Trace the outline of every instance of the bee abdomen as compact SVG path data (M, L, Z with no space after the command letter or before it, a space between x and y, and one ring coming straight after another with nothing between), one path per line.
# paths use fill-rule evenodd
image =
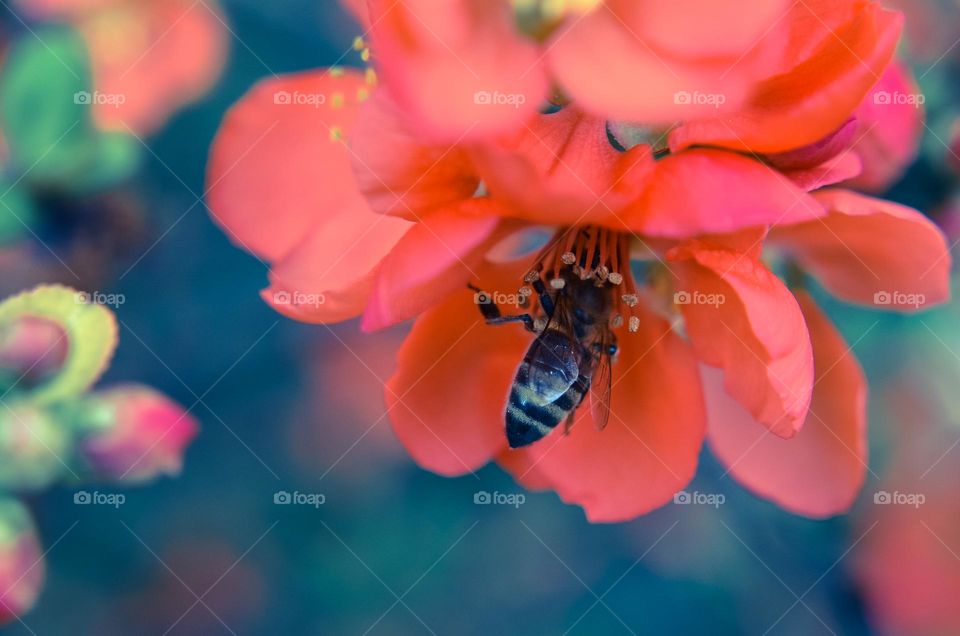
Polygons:
M569 415L580 401L582 394L577 382L554 402L542 405L535 402L532 389L520 383L514 383L508 401L506 413L506 427L508 442L512 449L526 446L541 439L551 432L555 427Z

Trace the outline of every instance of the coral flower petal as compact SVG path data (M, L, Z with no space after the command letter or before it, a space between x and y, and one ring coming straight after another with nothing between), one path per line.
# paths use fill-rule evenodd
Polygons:
M271 287L262 293L264 300L280 313L296 320L314 323L329 323L350 319L362 314L369 301L377 272L383 259L389 254L410 229L417 226L402 219L372 213L365 207L344 207L337 215L318 226L308 236L288 257L274 264L270 274Z
M613 366L612 413L608 424L602 432L596 429L589 407L579 409L570 436L559 430L526 449L507 451L501 456L503 465L528 487L540 487L549 484L564 501L582 506L590 520L596 522L617 522L631 519L667 503L694 475L704 434L705 413L700 394L696 361L688 345L671 330L670 324L647 310L637 307L640 320L640 331L620 337L620 357ZM518 460L513 455L526 456Z
M501 224L501 215L493 212L499 205L487 198L477 198L465 202L447 211L438 212L424 219L403 236L379 268L370 301L363 318L362 328L367 331L373 331L413 317L426 310L452 292L465 288L469 281L478 279L476 272L488 250L503 237L503 233L496 231Z
M342 76L336 76L329 71L312 71L262 81L252 88L227 114L213 143L208 168L208 199L214 218L229 236L242 247L268 260L281 259L318 224L338 214L342 208L362 209L367 206L356 185L347 147L331 137L331 131L338 127L345 134L351 133L359 104L356 99L346 99L342 107L334 108L332 95L339 94L352 98L365 84L361 74L348 71ZM297 96L332 96L324 104L293 103Z
M354 171L359 186L374 211L401 216L414 221L430 211L473 197L480 182L464 151L457 144L439 143L428 143L410 127L409 119L405 117L388 91L378 89L360 109L354 131L349 140Z
M778 55L780 44L777 38L762 38L763 33L776 28L783 3L778 0L758 0L734 7L728 3L683 2L679 3L614 1L605 3L581 18L573 19L554 37L547 50L552 71L563 88L586 108L611 118L671 125L681 119L716 116L719 108L734 109L747 98L752 84Z
M695 145L706 145L768 153L784 152L811 144L831 133L847 120L870 89L879 79L892 58L902 26L902 16L870 2L858 10L854 18L823 37L817 49L795 67L761 82L754 96L741 112L728 119L715 118L691 122L673 131L670 137L671 148L675 151ZM820 29L810 19L792 20L802 32ZM809 12L807 3L795 3L795 11Z
M609 143L605 120L570 107L554 114L539 115L517 133L502 136L496 141L475 145L469 153L491 195L510 204L510 213L536 222L577 224L598 223L608 220L629 200L631 192L636 196L652 165L652 157L647 147L637 147L626 153L619 152ZM614 223L617 229L623 229L622 223Z
M809 413L802 429L792 440L780 439L761 426L734 400L724 392L717 370L704 369L704 386L708 408L708 436L711 448L734 477L748 489L794 513L819 518L840 514L850 509L864 482L867 457L866 430L866 381L860 365L837 330L805 292L797 295L811 335L816 371L816 381Z
M846 151L819 165L807 168L784 171L785 175L799 187L807 191L813 191L831 185L847 181L862 174L863 164L858 154L851 151Z
M285 315L314 322L338 321L359 315L366 304L376 267L411 225L406 220L374 214L359 191L351 167L349 148L339 138L352 132L359 103L358 92L367 85L358 73L310 72L266 80L252 89L227 115L212 148L208 178L210 207L214 218L237 244L275 264L271 275L272 289L264 294L266 300Z
M828 189L813 195L830 211L826 217L797 225L778 227L771 231L770 240L785 248L832 293L847 301L906 312L913 311L945 301L949 296L949 274L951 261L946 239L941 231L921 213L905 206L840 189Z
M673 238L682 238L705 233L729 233L753 226L795 222L816 218L826 213L822 206L782 174L758 161L725 151L709 149L695 149L668 156L658 161L642 195L618 215L629 228L641 234Z
M924 99L909 68L896 60L856 111L858 131L854 150L862 157L864 169L860 177L848 183L848 187L871 192L882 192L897 180L916 157L922 136L925 116Z
M513 129L536 112L547 93L548 83L540 62L538 45L516 34L510 3L487 0L403 0L369 0L373 47L382 80L406 110L419 121L423 132L451 141Z
M793 437L803 424L809 404L813 383L813 362L810 340L800 308L791 292L753 255L724 246L695 241L677 247L668 254L673 269L679 277L677 300L686 321L687 332L699 358L708 365L724 369L725 389L776 435L785 438Z
M458 475L477 469L503 450L507 443L504 420L506 400L517 368L532 338L520 325L487 326L477 308L472 290L463 289L421 315L398 353L396 374L386 384L386 401L395 432L416 462L425 468L444 475ZM529 263L525 258L522 262L481 268L477 283L485 289L492 290L516 287Z

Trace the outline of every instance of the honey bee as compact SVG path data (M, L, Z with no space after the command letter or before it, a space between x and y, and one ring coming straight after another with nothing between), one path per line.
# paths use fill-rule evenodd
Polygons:
M612 287L593 277L585 279L571 267L561 270L561 276L550 281L551 294L540 275L533 273L526 279L538 296L543 316L536 320L529 313L503 316L495 303L477 302L488 324L523 322L526 328L537 335L524 356L515 375L505 413L506 434L510 448L520 448L541 440L565 420L565 431L569 433L577 409L589 393L593 418L598 429L604 429L609 419L612 382L611 363L617 352L617 339L610 326L616 302ZM472 287L480 298L484 293Z

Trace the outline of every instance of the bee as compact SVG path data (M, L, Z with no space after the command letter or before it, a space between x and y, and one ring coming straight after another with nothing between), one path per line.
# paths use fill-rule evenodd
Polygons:
M612 382L611 363L617 352L617 339L611 328L611 319L615 304L611 288L597 283L595 279L584 279L567 268L561 274L562 284L551 281L554 294L550 295L540 276L527 278L537 293L546 323L539 325L530 314L502 316L496 305L489 302L477 302L488 324L523 322L528 330L538 334L521 361L511 388L505 414L506 435L511 448L521 448L542 439L564 421L565 432L569 433L577 409L589 393L593 418L598 429L604 429L609 419ZM472 286L479 299L485 295Z

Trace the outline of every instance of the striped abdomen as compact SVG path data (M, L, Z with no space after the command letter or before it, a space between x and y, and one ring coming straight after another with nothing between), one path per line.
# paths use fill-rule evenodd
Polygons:
M541 439L552 431L558 424L569 416L580 403L589 386L589 377L581 375L558 398L551 402L545 402L529 381L530 363L529 359L524 359L516 375L507 404L506 415L506 429L509 446L513 448L523 447Z

